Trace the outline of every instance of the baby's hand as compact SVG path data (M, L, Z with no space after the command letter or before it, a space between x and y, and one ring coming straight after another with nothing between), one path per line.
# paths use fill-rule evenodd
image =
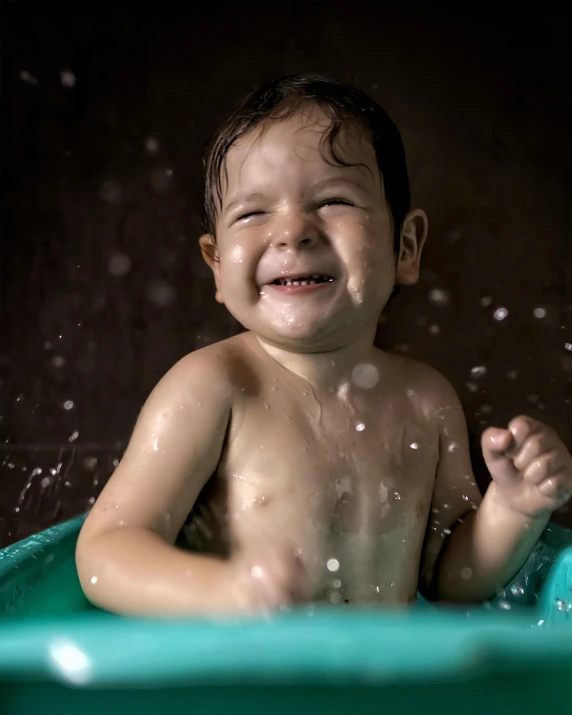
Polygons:
M519 416L509 422L508 429L490 428L485 431L481 441L484 458L495 485L498 495L512 510L533 518L545 516L564 505L572 494L572 456L553 429L529 417Z
M254 552L250 551L238 557L233 569L231 585L239 611L250 613L261 613L279 609L281 607L303 603L308 600L307 574L300 558L293 549L266 546Z

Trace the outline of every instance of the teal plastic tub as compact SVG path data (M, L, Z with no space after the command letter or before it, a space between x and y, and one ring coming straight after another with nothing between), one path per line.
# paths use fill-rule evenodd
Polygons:
M94 609L82 595L74 564L75 541L82 522L80 517L0 551L0 712L7 714L69 714L226 713L345 713L503 715L569 715L572 711L572 532L551 525L517 579L495 601L470 611L436 608L422 602L408 612L344 607L318 608L279 614L268 620L209 622L205 620L163 621L120 618Z

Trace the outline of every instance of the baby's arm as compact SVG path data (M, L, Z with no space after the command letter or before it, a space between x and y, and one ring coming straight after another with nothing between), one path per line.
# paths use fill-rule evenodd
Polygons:
M488 466L494 479L482 500L475 485L469 457L467 430L461 406L453 388L438 375L438 396L445 409L440 416L440 457L433 494L432 513L427 535L421 585L430 597L447 601L473 602L490 598L507 584L523 565L549 520L550 514L554 506L549 498L545 504L535 484L529 484L512 462L528 443L529 434L525 433L526 417L511 421L510 430L488 430L483 437L483 446ZM532 509L521 509L517 500L527 489L534 490L536 500ZM507 486L502 479L510 466L513 482ZM514 452L508 451L510 433L514 434ZM495 440L500 440L498 453L494 452Z
M141 413L124 457L90 513L79 536L76 559L81 585L88 598L98 606L116 612L136 614L182 614L206 610L223 611L229 607L229 564L223 560L185 553L172 546L200 491L216 468L223 445L231 408L232 388L213 356L204 351L186 357L173 367L152 392Z

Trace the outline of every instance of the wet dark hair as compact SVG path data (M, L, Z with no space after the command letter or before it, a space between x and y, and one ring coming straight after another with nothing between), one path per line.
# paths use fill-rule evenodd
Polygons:
M331 121L331 125L323 140L328 143L331 156L338 165L349 166L335 152L335 141L345 123L352 122L359 124L370 136L383 181L386 200L391 210L395 228L394 237L394 249L398 251L402 224L410 206L410 192L405 153L402 139L398 129L387 113L368 95L355 87L315 75L292 75L268 83L255 90L233 111L206 146L203 160L205 189L203 217L203 230L215 238L216 216L222 202L222 175L225 170L225 159L230 149L239 139L257 128L263 128L271 123L286 120L311 105L317 105Z

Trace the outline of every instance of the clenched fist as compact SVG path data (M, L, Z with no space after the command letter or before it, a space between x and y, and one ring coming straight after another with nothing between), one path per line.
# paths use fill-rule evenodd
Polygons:
M529 417L519 416L510 422L507 429L489 428L483 434L481 444L485 461L495 485L498 495L510 509L527 517L536 518L546 516L566 503L572 495L572 456L553 429Z

